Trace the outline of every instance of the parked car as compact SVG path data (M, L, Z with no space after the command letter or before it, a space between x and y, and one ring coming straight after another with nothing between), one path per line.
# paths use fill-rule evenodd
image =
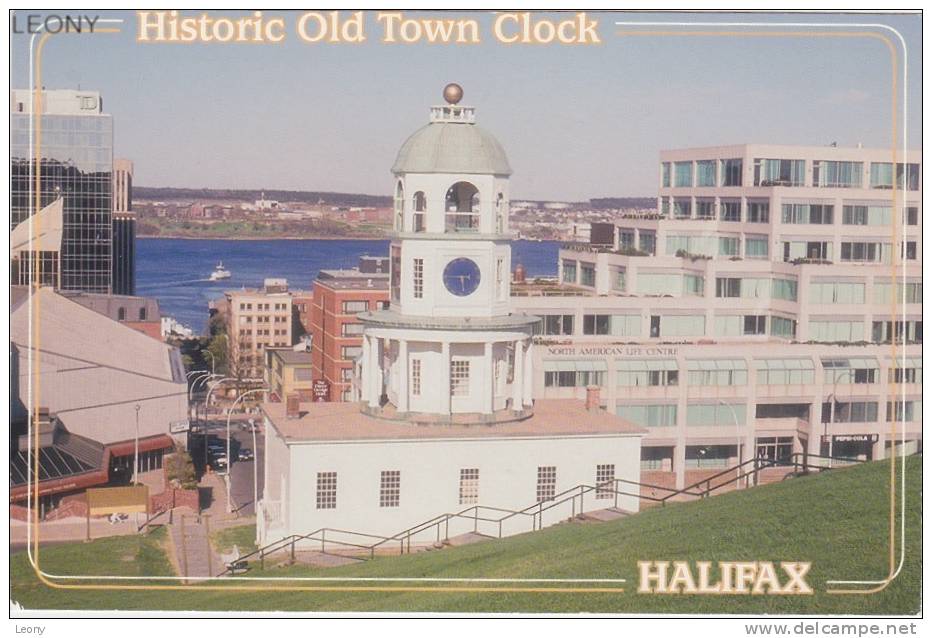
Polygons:
M236 460L243 461L249 461L255 459L253 451L249 448L241 448L238 454L238 459Z
M211 458L209 463L211 467L215 471L227 470L227 459L225 455L218 455Z

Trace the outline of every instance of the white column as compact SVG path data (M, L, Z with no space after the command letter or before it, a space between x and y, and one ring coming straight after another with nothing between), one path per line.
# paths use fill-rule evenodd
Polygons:
M452 414L451 377L450 378L451 371L450 343L445 341L441 345L441 389L443 405L441 412L447 414Z
M484 412L490 413L494 412L495 378L495 365L493 351L493 342L486 342L484 345L484 368L488 371L488 375L483 386L483 400Z
M397 408L399 412L407 412L409 403L409 384L408 377L409 373L408 350L408 344L407 340L399 340L398 355L396 363L398 367L398 403Z
M513 392L512 409L517 410L523 410L523 404L524 375L523 371L524 357L523 340L520 339L515 342L514 371L512 387Z
M368 403L369 398L371 391L371 372L370 367L371 363L370 350L370 341L368 336L364 335L362 341L362 359L361 357L362 368L359 381L360 385L360 391L359 398L361 402Z
M533 404L533 384L534 380L533 371L533 344L529 340L525 353L525 363L523 373L523 379L524 383L523 392L523 398L525 405L530 406Z
M369 361L370 369L370 382L369 405L375 408L379 407L381 392L381 375L379 349L379 341L377 337L370 337L371 341L370 348L370 357Z

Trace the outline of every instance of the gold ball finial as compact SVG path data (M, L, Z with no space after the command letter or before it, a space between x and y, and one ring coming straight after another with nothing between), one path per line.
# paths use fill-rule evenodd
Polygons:
M454 83L450 83L444 87L443 96L447 103L454 105L460 102L463 97L464 92L462 87L458 84Z

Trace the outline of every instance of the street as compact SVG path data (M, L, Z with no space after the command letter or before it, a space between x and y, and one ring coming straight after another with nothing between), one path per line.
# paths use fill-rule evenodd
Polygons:
M264 434L260 431L255 433L255 449L253 445L253 434L242 427L249 423L244 419L231 421L230 428L232 439L230 447L233 460L231 467L231 495L234 507L238 508L241 516L253 516L255 512L253 502L254 464L258 474L258 496L262 497L263 481ZM219 421L205 422L212 441L226 442L226 423ZM255 458L247 461L237 461L238 450L252 448ZM196 463L200 468L204 464L199 451L204 448L198 445L193 451Z

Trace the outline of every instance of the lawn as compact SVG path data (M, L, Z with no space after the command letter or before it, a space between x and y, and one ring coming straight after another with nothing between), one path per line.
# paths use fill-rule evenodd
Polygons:
M255 541L256 533L256 528L255 524L248 524L216 530L211 532L211 544L218 553L226 553L232 550L235 545L242 556L256 549Z
M919 611L921 568L921 456L910 457L907 472L906 561L901 575L881 593L862 596L826 595L827 579L873 579L887 573L888 488L889 462L874 463L683 504L675 504L609 523L571 523L502 540L401 557L385 557L350 566L323 570L304 567L274 568L250 573L259 576L479 577L528 578L627 578L624 593L464 592L331 592L143 591L122 591L117 599L106 592L52 590L38 583L21 554L12 559L12 598L27 607L99 609L117 605L122 609L467 612L535 612L801 614L907 614ZM811 596L698 596L637 594L636 565L638 560L737 560L812 561L808 580L817 592ZM106 543L126 543L131 541L116 539L83 545L51 547L42 551L42 566L57 573L76 573L92 564L98 573L139 573L143 568L114 557ZM168 561L148 559L145 564L162 570Z

